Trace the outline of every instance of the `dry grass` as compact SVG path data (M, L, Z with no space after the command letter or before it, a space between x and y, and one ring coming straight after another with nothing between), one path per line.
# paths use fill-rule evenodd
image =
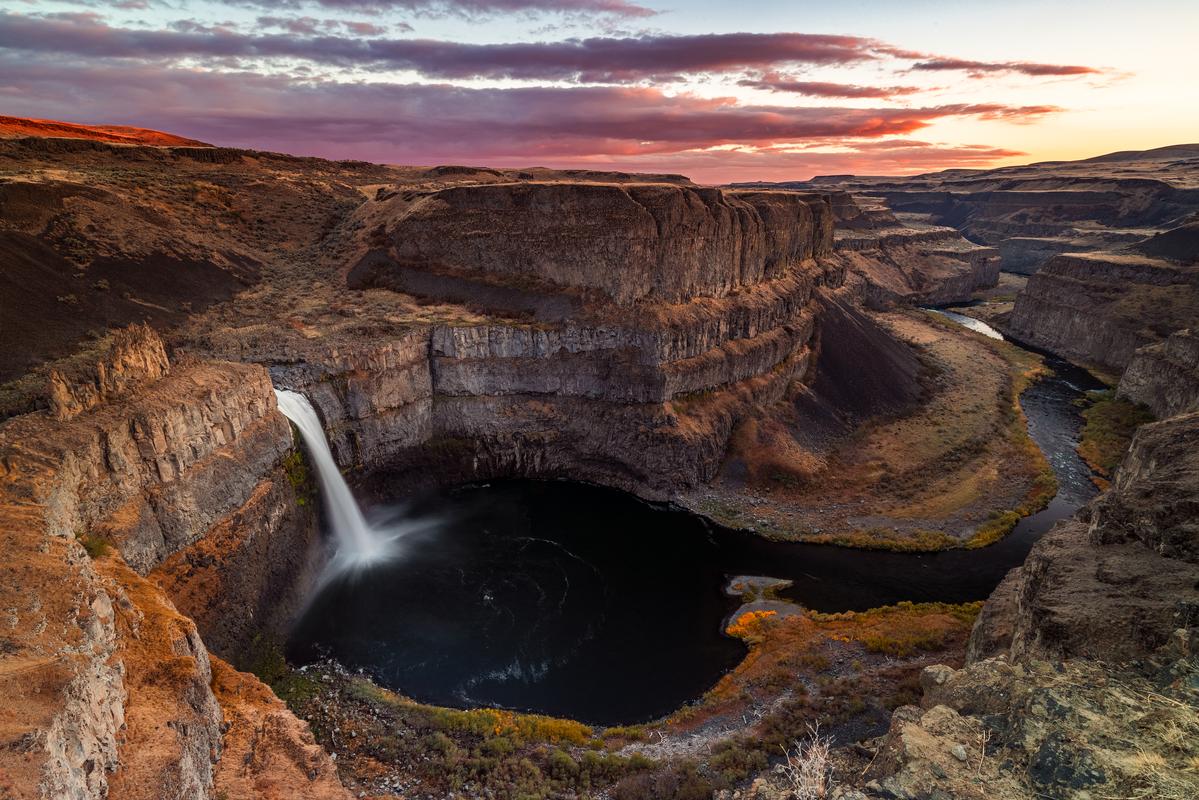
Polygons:
M871 420L821 451L802 435L810 420L799 417L792 402L785 402L740 424L732 437L729 460L744 478L726 469L717 496L697 501L697 510L731 527L751 528L768 537L878 550L921 552L990 545L1010 532L1020 518L1043 508L1057 491L1056 477L1029 434L1018 396L1045 371L1040 357L1003 342L973 334L940 315L912 313L886 315L880 320L919 351L927 366L928 398L909 415ZM863 516L875 524L862 526Z
M718 715L736 715L748 704L773 698L808 681L826 681L831 677L830 668L839 655L849 655L860 662L849 672L860 673L871 657L893 659L922 659L936 653L943 660L953 661L945 655L963 647L982 604L904 603L865 611L828 614L808 611L787 615L770 611L751 611L736 617L725 631L745 641L750 649L745 659L706 694L700 704L675 713L671 722L692 727ZM892 677L880 680L861 678L859 695L884 697L898 691Z
M782 767L783 774L796 800L823 800L830 796L833 787L832 776L833 770L830 757L833 742L829 737L821 736L818 723L809 726L808 734L804 739L795 741L792 751L784 751L785 763Z

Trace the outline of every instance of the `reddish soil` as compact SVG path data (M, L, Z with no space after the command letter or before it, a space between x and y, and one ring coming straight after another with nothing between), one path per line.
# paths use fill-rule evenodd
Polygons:
M0 138L47 137L83 139L116 143L162 146L195 146L210 147L207 143L159 131L129 126L111 125L87 125L51 120L0 116Z

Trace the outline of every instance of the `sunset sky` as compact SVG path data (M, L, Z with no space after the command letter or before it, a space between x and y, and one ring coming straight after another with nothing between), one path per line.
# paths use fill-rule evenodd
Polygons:
M169 0L0 1L0 114L149 127L224 145L393 163L614 168L685 173L700 181L796 180L827 173L902 174L951 167L986 167L1199 141L1198 1L1148 0L1137 2L798 0L731 2L727 0L236 0L194 3Z

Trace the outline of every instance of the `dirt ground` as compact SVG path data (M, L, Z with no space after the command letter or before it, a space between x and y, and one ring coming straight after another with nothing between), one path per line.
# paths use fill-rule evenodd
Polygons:
M827 424L804 415L803 389L739 425L721 474L711 487L687 499L688 506L722 523L780 539L831 542L853 546L908 550L933 550L995 540L1014 524L1010 513L1031 514L1051 498L1057 487L1048 464L1029 436L1017 396L1042 367L1039 358L1009 344L992 340L921 311L878 314L874 320L915 349L927 370L922 378L924 397L907 412L865 421L844 437L813 437L811 427Z

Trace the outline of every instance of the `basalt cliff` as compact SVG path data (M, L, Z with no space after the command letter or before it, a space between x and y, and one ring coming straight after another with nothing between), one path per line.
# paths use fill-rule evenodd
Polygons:
M15 797L224 797L343 796L331 761L302 724L253 677L233 670L209 649L243 663L256 638L283 627L322 553L311 487L288 424L275 408L272 384L303 391L317 406L339 462L377 484L416 487L505 475L584 478L662 499L712 479L739 418L777 400L812 368L821 311L829 302L856 304L865 293L835 252L835 227L852 209L820 193L700 188L677 176L390 168L194 146L150 147L66 138L18 138L0 144L0 244L6 254L3 326L4 423L0 430L4 517L3 786ZM960 295L990 278L965 258L936 265Z
M1118 377L1138 348L1162 341L1176 330L1190 326L1199 311L1199 255L1199 186L1195 178L1199 157L1199 145L1180 145L1153 150L1121 152L1074 162L1049 162L990 170L953 170L901 179L831 176L789 186L808 189L839 189L877 203L901 217L916 216L950 227L975 245L994 249L998 268L1014 276L1010 283L1015 305L994 309L990 320L1015 339Z
M328 748L257 678L230 665L249 666L258 643L285 628L327 552L302 452L275 404L273 385L303 392L317 409L337 460L361 492L397 493L497 477L571 478L613 486L722 517L716 504L763 506L780 463L797 508L832 482L844 485L850 517L874 510L901 538L940 525L939 547L961 545L991 512L977 497L1009 511L1036 495L1042 462L1023 434L1015 394L1030 364L906 309L912 305L962 302L996 281L1002 248L967 240L952 222L838 188L703 188L680 176L452 167L412 168L310 159L181 143L167 147L82 139L26 137L0 142L0 414L0 571L0 796L93 798L348 797ZM1173 418L1142 430L1112 489L1080 519L1054 530L989 603L970 648L975 661L1007 650L1013 660L1091 658L1106 647L1123 657L1184 646L1192 619L1174 608L1194 594L1191 448L1195 356L1185 306L1151 338L1130 339L1121 392ZM912 420L917 406L942 414L964 401L975 424L948 432L936 449L865 455L850 473L841 445L874 445L867 423ZM1154 238L1134 258L1169 260L1169 280L1152 271L1146 286L1189 286L1188 261ZM1063 609L1053 593L1074 579L1128 624L1104 629L1098 603ZM880 756L871 793L884 794L904 761ZM890 739L921 723L916 711L902 710ZM970 474L969 495L936 504ZM774 521L779 537L799 536L801 525ZM880 513L875 496L895 501Z

